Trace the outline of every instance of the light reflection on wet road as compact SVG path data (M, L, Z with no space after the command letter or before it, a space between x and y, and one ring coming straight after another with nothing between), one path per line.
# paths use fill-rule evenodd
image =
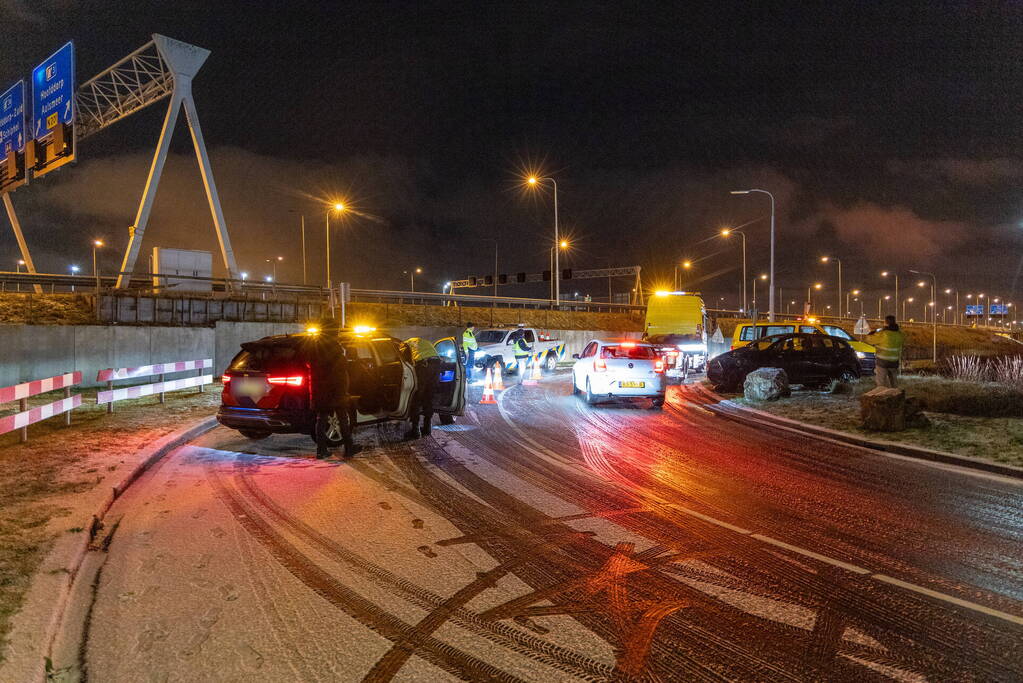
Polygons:
M568 395L568 382L559 377L504 392L498 406L472 406L468 416L414 444L399 443L397 427L374 430L359 436L370 448L348 463L316 462L307 439L287 436L251 443L222 428L179 450L137 484L116 506L123 518L97 589L84 662L96 680L126 680L142 668L167 679L328 680L444 679L505 680L1019 680L1023 675L1023 488L1014 483L945 470L823 442L755 429L715 417L698 406L704 398L687 388L673 389L662 412L639 406L589 407Z

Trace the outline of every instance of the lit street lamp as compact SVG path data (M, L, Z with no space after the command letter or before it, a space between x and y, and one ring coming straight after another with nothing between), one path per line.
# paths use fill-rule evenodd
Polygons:
M551 291L550 295L553 300L555 297L554 284L555 286L554 277L556 266L559 266L555 259L555 251L559 252L568 249L570 245L568 241L563 239L554 246L550 247L550 266L552 274L550 287Z
M561 241L559 233L557 193L557 185L555 179L548 177L542 177L530 176L527 180L528 185L536 187L544 182L550 182L553 188L554 226L554 245L560 245ZM555 306L560 305L560 270L559 249L554 251L554 271L553 276Z
M903 301L902 306L903 317L902 315L903 320L906 320L906 307L907 303L911 303L914 301L914 297L909 297Z
M20 273L21 267L26 265L25 259L18 259L16 263L16 273ZM17 291L20 292L20 279L17 284Z
M72 275L76 275L79 272L80 268L76 265L70 265L69 269ZM71 286L71 291L74 292L75 290L75 286L73 283Z
M726 238L735 232L740 235L742 239L741 243L742 245L742 310L744 311L748 310L748 304L746 294L746 281L747 277L746 254L746 234L740 229L725 228L721 230L721 235Z
M860 295L860 291L858 288L846 293L846 302L845 315L851 315L849 300L850 295L858 297Z
M927 277L931 278L931 287L930 306L933 307L936 300L936 292L937 288L935 276L931 273L911 269L910 272ZM936 347L936 322L935 311L932 307L932 359L935 364L937 360ZM921 282L920 285L926 284Z
M104 244L103 240L95 239L92 243L92 251L93 269L97 296L99 295L100 287L100 279L97 262L97 249L102 248Z
M414 276L417 274L421 274L423 271L421 267L417 267L403 272L403 274L408 274L410 278L410 285L411 289L410 291L414 292Z
M947 288L943 291L947 295L951 295L954 291L956 300L955 308L953 312L952 321L953 324L962 324L960 314L959 293L957 288Z
M890 272L886 270L881 272L881 277L887 277L891 274L894 278L895 289L894 294L894 299L896 303L896 307L895 314L897 317L898 311L899 291L898 276L896 272ZM902 316L905 318L905 315Z
M752 306L755 310L757 307L756 284L758 279L764 281L768 279L768 274L762 274L757 278L752 279Z
M347 209L345 204L341 202L337 202L327 208L325 212L326 218L326 252L325 256L326 262L326 286L329 291L331 288L331 274L330 270L331 262L330 235L330 218L331 210L340 214Z
M266 259L265 261L272 264L272 281L275 282L277 281L277 274L276 270L277 266L277 263L283 261L283 256L278 256L274 259Z
M674 268L674 290L678 292L681 288L681 282L679 276L679 267L677 264ZM692 266L692 262L688 259L681 262L681 267L685 270L689 270Z
M247 271L241 271L240 273L240 277L242 281L246 281L249 275Z
M879 320L883 318L882 309L882 300L887 301L891 299L891 295L885 295L882 297L878 296L878 316ZM897 303L896 306L897 309Z
M820 258L822 263L828 263L831 261L835 261L838 265L838 306L840 310L842 305L842 294L843 290L842 281L842 266L841 261L839 258L831 256L824 256ZM840 311L841 316L841 310Z
M772 193L765 190L755 189L731 191L731 194L740 194L761 193L769 196L771 203L770 253L770 278L769 309L768 318L769 322L774 322L775 318L775 209L775 199Z
M811 313L813 309L812 296L812 290L821 290L823 286L822 283L815 283L812 285L808 286L807 301L809 308Z

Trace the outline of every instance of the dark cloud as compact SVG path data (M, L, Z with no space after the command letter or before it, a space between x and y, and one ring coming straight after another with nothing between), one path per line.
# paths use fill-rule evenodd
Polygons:
M888 169L893 175L946 184L962 184L970 186L1001 186L1018 183L1023 177L1023 160L1004 157L982 159L960 158L945 158L922 160L893 160L888 163Z

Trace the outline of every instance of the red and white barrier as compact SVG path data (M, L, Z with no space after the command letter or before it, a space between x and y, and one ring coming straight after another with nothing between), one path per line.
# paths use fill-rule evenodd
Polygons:
M111 381L179 372L183 371L203 369L212 367L212 359L204 359L151 365L135 368L105 369L98 372L97 381Z
M113 405L116 401L158 394L162 403L165 399L166 392L197 386L204 392L204 385L212 383L212 374L206 374L174 380L164 381L164 374L193 370L200 370L212 367L213 359L203 359L157 364L132 368L110 368L98 371L97 381L107 381L107 390L97 392L97 404L108 404L107 412L113 412ZM128 379L159 375L159 381L143 385L114 389L113 382L117 380Z
M117 389L97 392L97 404L103 404L115 401L146 396L212 383L212 375L201 375L203 376L192 377Z
M21 430L21 441L27 441L27 429L29 425L60 414L66 414L65 424L70 424L70 411L81 405L81 394L71 396L70 387L81 382L82 373L78 371L43 379L27 382L0 389L0 404L18 400L20 404L20 412L0 418L0 434ZM63 388L65 394L65 398L43 405L28 409L27 397Z

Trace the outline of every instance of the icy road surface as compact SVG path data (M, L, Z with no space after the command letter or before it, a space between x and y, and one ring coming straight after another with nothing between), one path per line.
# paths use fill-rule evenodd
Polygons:
M254 443L223 427L176 451L138 481L110 512L109 520L121 518L95 586L79 666L95 681L661 680L1021 680L1023 671L1023 487L1010 481L902 460L817 440L755 429L714 416L700 407L701 394L673 386L663 411L647 410L646 404L590 407L570 395L567 377L557 375L534 387L510 387L495 406L472 405L469 414L420 442L402 443L400 426L369 429L358 436L367 449L350 461L316 461L308 437L278 436Z

